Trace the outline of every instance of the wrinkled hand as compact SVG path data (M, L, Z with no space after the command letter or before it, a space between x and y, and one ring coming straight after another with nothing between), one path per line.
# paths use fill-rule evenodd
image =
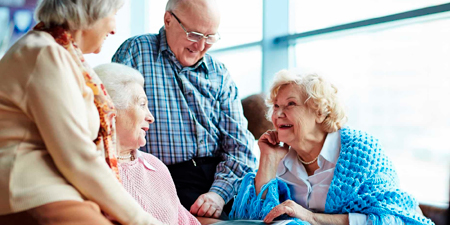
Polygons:
M292 217L300 219L304 221L312 223L314 219L314 213L306 209L300 205L291 200L288 200L275 207L268 213L264 219L265 224L266 223L270 223L271 222L277 217L281 215L286 214Z
M223 198L219 195L216 193L212 192L208 192L206 193L199 196L199 197L190 208L190 212L194 215L205 217L210 217L219 218L222 212L225 202Z
M258 141L258 145L261 153L261 157L274 157L278 161L277 162L281 161L288 152L289 151L289 147L286 143L282 146L280 145L280 141L278 137L278 132L274 130L268 130L268 131L261 135L261 136Z

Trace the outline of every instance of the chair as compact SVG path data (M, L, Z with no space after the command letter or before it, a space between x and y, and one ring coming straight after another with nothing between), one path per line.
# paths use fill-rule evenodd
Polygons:
M268 108L265 103L265 95L263 93L251 95L242 100L244 115L248 121L248 129L253 135L257 140L265 132L270 129L274 129L272 123L265 118L266 113L268 112Z
M430 219L437 225L443 225L450 224L450 221L446 222L449 215L448 210L447 208L440 206L428 204L422 204L424 203L420 204L419 205L420 209L421 209L424 216Z

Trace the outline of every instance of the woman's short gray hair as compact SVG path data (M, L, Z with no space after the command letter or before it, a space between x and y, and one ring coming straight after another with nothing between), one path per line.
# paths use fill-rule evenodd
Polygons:
M67 26L69 30L74 30L87 29L97 21L108 16L123 6L124 0L40 0L35 11L35 21L42 22L47 26L51 24Z
M313 73L304 75L285 70L281 70L276 74L273 85L270 90L270 94L266 101L269 108L267 116L269 120L273 112L273 104L277 96L279 91L283 86L291 84L296 85L299 87L303 95L301 99L305 99L305 103L309 108L314 110L320 114L318 115L325 115L326 117L322 124L323 130L329 133L334 132L343 127L347 120L347 117L343 105L341 104L337 95L338 90L334 85L327 81L322 77Z
M133 99L133 90L130 86L130 84L136 83L143 87L144 83L144 79L141 73L135 69L121 64L115 63L109 63L100 65L94 68L94 72L95 71L102 81L116 108L120 110L128 108Z

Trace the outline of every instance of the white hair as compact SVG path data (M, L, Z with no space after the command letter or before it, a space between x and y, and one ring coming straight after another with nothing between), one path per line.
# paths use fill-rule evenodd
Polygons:
M106 17L123 6L124 0L40 0L35 11L35 21L42 22L47 26L51 25L59 25L66 26L70 30L74 30L87 29L97 21Z
M143 87L144 83L144 79L141 73L135 69L121 64L115 63L108 63L97 66L93 69L101 79L106 90L110 96L116 108L120 110L127 109L130 105L133 99L133 90L130 86L130 84L136 83Z
M184 0L168 0L167 5L166 3L166 8L165 10L169 12L172 12L180 5L178 4Z
M270 94L266 101L266 103L269 108L267 116L269 120L273 112L274 102L281 88L289 84L296 85L302 92L300 97L305 100L305 104L308 108L312 109L320 115L326 115L325 119L322 123L323 130L329 133L334 132L343 127L347 120L347 118L344 107L340 102L337 94L338 90L334 85L327 81L322 77L314 73L304 74L296 73L292 71L282 70L275 75L274 81L270 90Z

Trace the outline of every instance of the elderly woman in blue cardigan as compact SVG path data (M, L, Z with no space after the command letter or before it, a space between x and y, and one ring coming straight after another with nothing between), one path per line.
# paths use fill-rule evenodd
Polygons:
M267 102L270 108L268 115L276 129L263 134L258 141L261 153L259 168L258 172L249 174L244 178L230 214L231 219L263 219L267 223L280 216L295 218L292 223L307 224L434 224L428 219L423 217L414 198L399 189L398 177L391 162L376 139L367 133L344 126L347 118L337 96L337 88L316 74L303 76L284 70L277 74Z

